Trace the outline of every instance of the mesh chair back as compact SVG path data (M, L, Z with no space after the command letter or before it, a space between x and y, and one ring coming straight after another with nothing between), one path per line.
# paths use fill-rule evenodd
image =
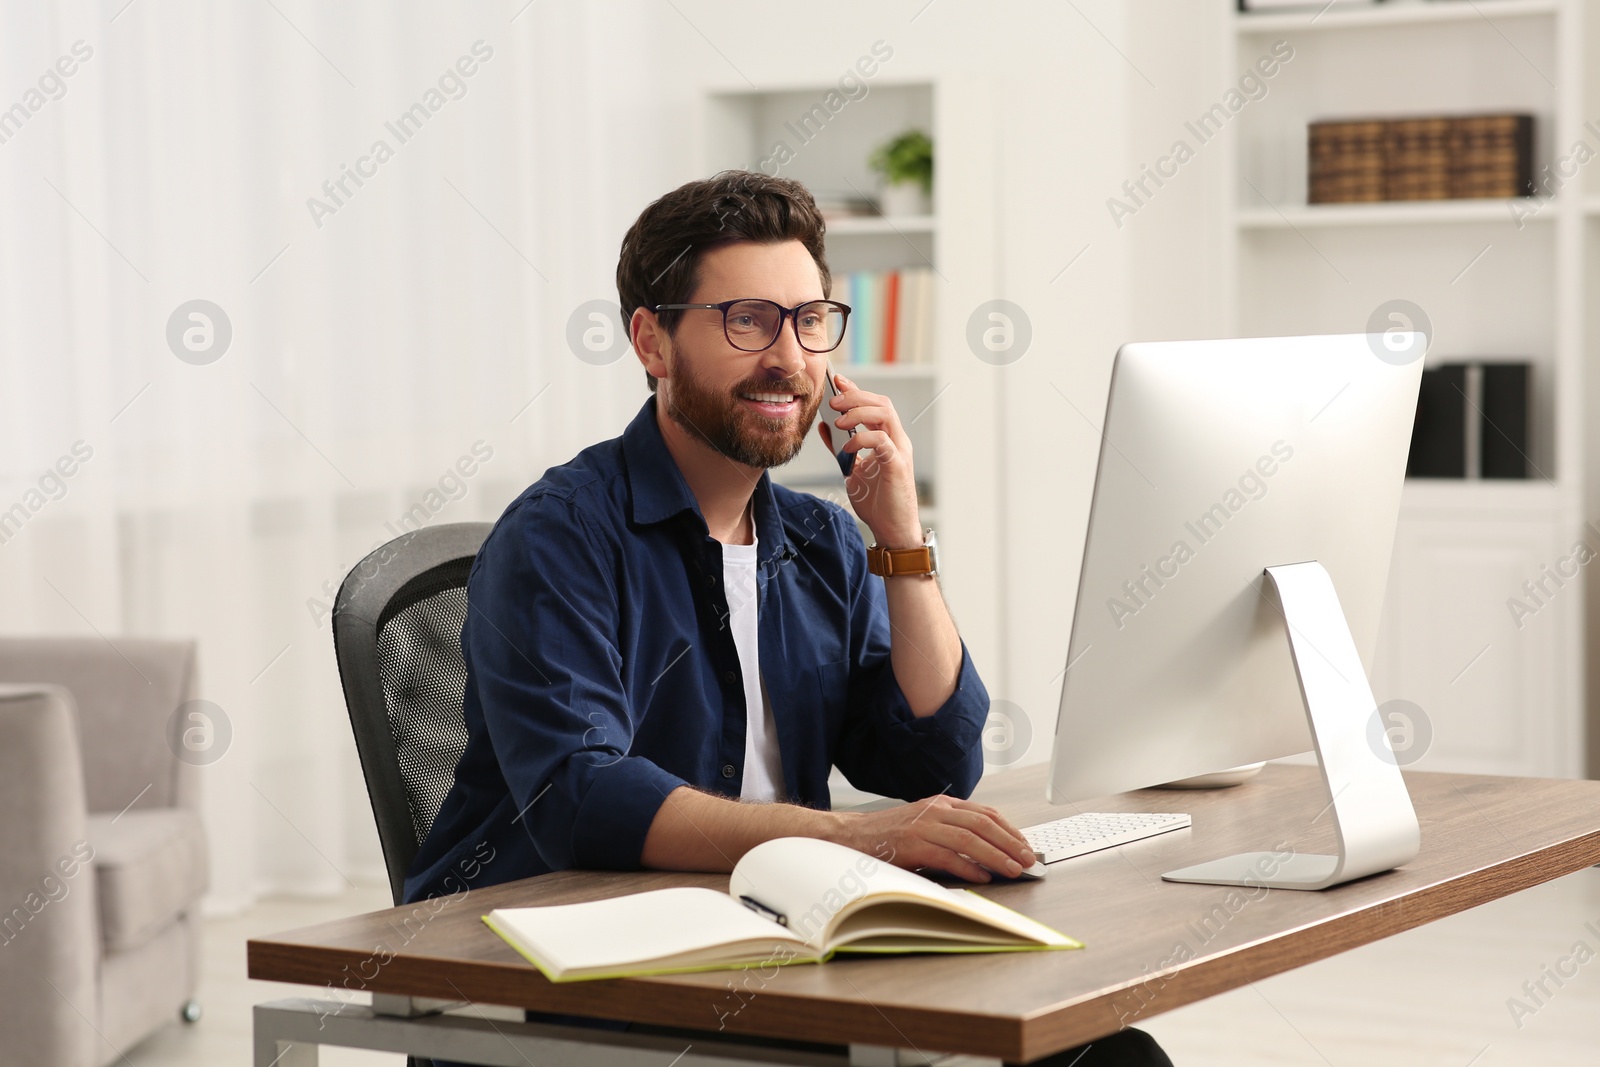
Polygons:
M466 676L459 640L467 609L466 583L474 558L491 527L490 523L440 524L404 534L371 552L345 577L334 606L333 631L341 681L378 830L394 902L401 903L405 875L450 788L467 736L462 710Z

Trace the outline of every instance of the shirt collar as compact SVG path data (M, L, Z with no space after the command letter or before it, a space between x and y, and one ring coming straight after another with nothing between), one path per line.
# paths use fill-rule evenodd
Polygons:
M622 435L622 447L630 493L631 518L634 523L643 525L663 522L687 510L693 512L700 533L710 535L698 503L666 445L657 422L657 394L651 393ZM795 554L783 530L769 471L763 471L753 493L756 534L760 548L759 563L788 558Z

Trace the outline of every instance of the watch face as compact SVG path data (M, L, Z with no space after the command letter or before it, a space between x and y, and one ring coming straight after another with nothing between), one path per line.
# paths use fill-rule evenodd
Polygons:
M936 533L931 527L925 530L925 546L928 550L929 555L930 573L937 576L939 568L939 562Z

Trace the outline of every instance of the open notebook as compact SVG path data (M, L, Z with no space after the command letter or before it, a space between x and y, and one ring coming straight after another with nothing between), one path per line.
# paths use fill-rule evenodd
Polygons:
M554 982L824 961L837 952L886 953L939 952L989 952L1081 948L1081 943L972 891L951 889L845 846L813 838L789 837L766 842L750 850L732 870L728 893L697 887L668 888L585 903L494 910L482 920Z

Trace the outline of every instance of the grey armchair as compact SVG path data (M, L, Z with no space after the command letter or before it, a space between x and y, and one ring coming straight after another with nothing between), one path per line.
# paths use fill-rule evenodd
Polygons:
M208 885L208 854L197 807L196 768L176 757L168 738L168 721L180 704L193 698L196 652L193 642L118 639L115 648L99 638L0 638L0 1005L0 1060L44 1067L96 1067L109 1063L174 1015L198 1019L198 902Z

